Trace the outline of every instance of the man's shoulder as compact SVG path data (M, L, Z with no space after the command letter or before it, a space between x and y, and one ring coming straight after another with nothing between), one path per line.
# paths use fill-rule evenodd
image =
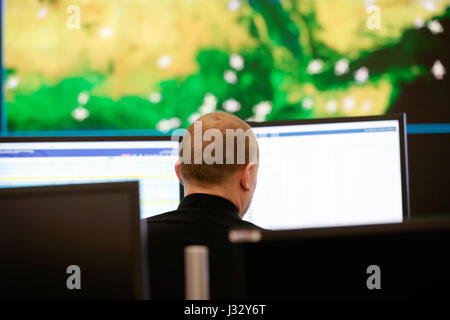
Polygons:
M173 210L175 211L171 211L155 215L155 216L148 217L146 220L148 223L159 222L164 222L170 220L174 218L179 217L179 213L178 210Z
M229 214L222 215L218 215L217 212L206 212L207 210L194 210L191 209L187 210L175 210L153 216L146 219L148 224L152 225L165 224L183 224L187 223L191 224L193 223L203 225L208 225L212 226L215 225L235 229L258 229L263 230L262 228L250 222L241 219L237 217L233 219Z
M233 229L255 229L264 230L264 229L248 221L240 219L241 223L235 228Z

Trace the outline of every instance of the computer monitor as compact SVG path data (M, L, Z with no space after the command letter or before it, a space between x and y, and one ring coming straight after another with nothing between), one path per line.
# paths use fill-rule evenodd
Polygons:
M230 238L235 244L236 256L233 266L239 269L239 278L234 281L236 298L257 300L284 299L365 299L446 298L450 297L450 276L449 272L450 262L446 254L450 248L450 219L424 220L410 220L400 223L293 230L265 231L253 230L249 231L235 230L231 231Z
M244 219L268 229L288 229L401 222L409 215L406 139L405 129L406 121L405 115L386 115L388 116L360 117L254 123L250 123L258 139L260 154L260 165L257 185L252 204Z
M146 253L145 242L141 243L141 236L145 240L146 236L140 228L138 182L130 182L108 183L0 189L0 281L1 285L0 298L7 299L140 299L147 297L146 283L144 275L146 260L142 258Z
M0 138L0 187L10 187L105 182L138 180L140 188L141 217L145 218L176 209L179 203L182 191L174 170L174 165L178 157L179 141L172 141L168 135L158 137L56 137L34 138L18 138L10 137Z

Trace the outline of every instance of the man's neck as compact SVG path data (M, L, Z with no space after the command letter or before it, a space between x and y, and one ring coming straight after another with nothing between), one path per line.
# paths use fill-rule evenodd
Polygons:
M235 196L233 188L226 188L222 187L210 186L205 187L196 185L192 185L186 186L185 184L184 192L185 196L198 193L207 194L221 197L226 199L233 203L237 207L239 212L241 212L241 205L239 199L239 197Z

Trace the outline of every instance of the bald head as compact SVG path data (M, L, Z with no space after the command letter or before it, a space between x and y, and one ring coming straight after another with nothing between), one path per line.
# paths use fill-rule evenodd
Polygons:
M235 116L231 114L223 112L213 112L215 113L210 113L202 116L195 121L188 129L189 132L194 126L195 122L202 122L204 130L211 129L215 128L223 131L227 129L242 129L245 131L251 128L246 122Z
M257 163L258 153L256 138L250 127L247 123L235 116L224 112L216 112L202 116L191 124L187 130L183 138L182 147L180 151L181 173L183 180L206 186L225 183L234 173L243 168L248 164L253 164Z

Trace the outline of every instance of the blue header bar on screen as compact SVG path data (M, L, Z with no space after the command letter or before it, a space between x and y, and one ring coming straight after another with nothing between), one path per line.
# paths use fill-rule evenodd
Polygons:
M107 157L128 156L167 156L177 154L177 149L169 148L144 148L122 149L1 149L0 145L0 158L11 157L102 157L109 156Z
M350 129L330 130L314 131L292 132L281 132L259 133L256 134L257 138L272 137L285 137L292 136L315 135L321 135L336 134L359 133L383 132L396 131L396 127L377 127L375 128L364 128Z

